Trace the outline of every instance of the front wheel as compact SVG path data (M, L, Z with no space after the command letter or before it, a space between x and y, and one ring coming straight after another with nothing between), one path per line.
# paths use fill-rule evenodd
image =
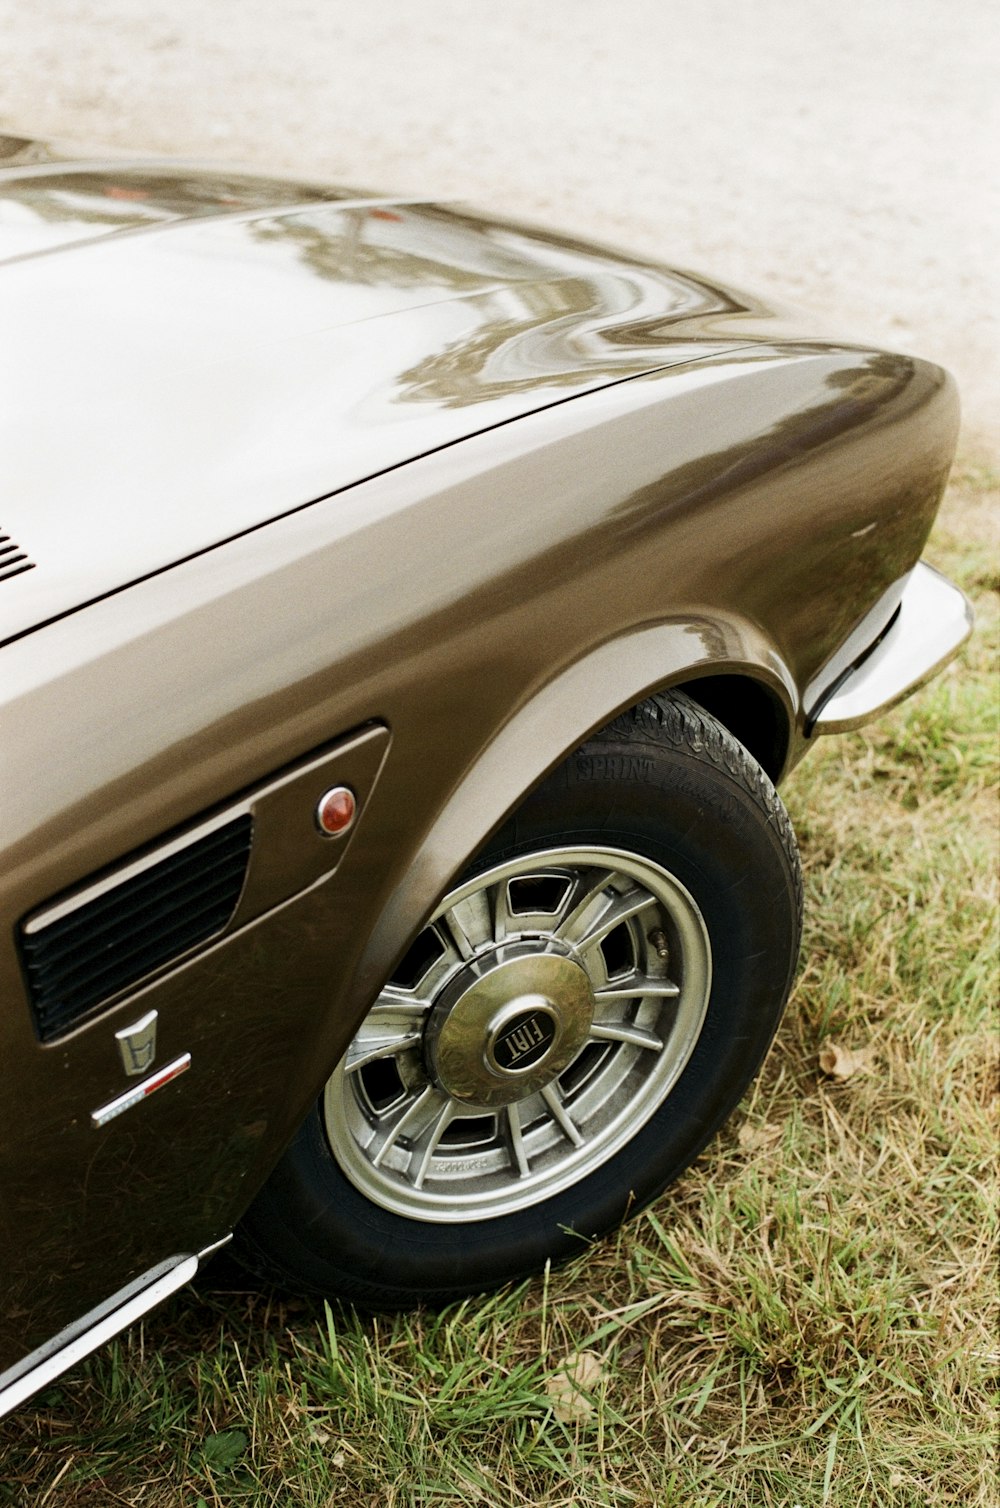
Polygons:
M801 884L792 828L771 783L742 747L688 698L676 693L647 701L598 734L532 793L443 902L387 983L313 1111L246 1218L240 1240L244 1257L262 1275L380 1307L442 1301L503 1283L570 1256L659 1193L694 1157L735 1105L757 1070L779 1020L795 968L801 919Z

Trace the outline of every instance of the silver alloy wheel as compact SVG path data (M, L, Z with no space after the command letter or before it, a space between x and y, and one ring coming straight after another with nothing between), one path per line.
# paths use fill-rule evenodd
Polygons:
M633 1137L668 1095L694 1049L703 1023L711 985L711 947L702 915L688 890L662 867L642 857L613 849L569 847L524 854L478 875L449 894L381 993L326 1088L322 1112L334 1157L353 1184L373 1203L414 1220L442 1223L495 1218L532 1205L587 1177Z

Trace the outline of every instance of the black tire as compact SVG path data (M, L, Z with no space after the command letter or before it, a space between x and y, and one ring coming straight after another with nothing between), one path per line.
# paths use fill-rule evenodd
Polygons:
M374 1307L390 1308L446 1301L520 1278L580 1253L584 1239L602 1235L654 1198L687 1167L735 1107L763 1061L791 987L800 938L802 891L794 834L782 804L766 775L717 721L679 692L654 697L606 727L546 779L488 844L463 881L530 854L573 846L629 853L672 876L697 904L710 942L711 974L699 1030L673 1084L626 1141L575 1181L511 1211L457 1221L413 1218L377 1204L343 1170L331 1147L322 1100L311 1113L246 1217L237 1239L238 1255L259 1277Z

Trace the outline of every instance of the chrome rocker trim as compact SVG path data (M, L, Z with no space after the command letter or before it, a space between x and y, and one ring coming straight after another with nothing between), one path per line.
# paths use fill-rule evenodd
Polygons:
M8 1413L190 1281L206 1258L229 1240L228 1236L196 1255L179 1256L150 1270L25 1358L0 1378L0 1417Z
M945 577L924 562L917 563L904 589L896 618L874 649L838 682L811 718L813 734L838 733L855 729L889 709L920 687L954 656L969 635L973 625L973 611L965 595Z

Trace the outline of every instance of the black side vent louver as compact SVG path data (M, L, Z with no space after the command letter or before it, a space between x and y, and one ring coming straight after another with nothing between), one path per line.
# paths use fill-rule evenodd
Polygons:
M166 856L138 862L117 884L112 876L75 900L58 903L22 923L20 936L36 1030L43 1043L60 1036L94 1013L105 1001L224 929L234 912L243 887L251 846L252 818L245 814L180 847L173 846Z
M23 570L35 570L35 561L31 561L19 544L15 544L10 535L0 528L0 581L9 581L10 576L20 576Z
M0 526L0 582L34 568L34 564L25 553Z

